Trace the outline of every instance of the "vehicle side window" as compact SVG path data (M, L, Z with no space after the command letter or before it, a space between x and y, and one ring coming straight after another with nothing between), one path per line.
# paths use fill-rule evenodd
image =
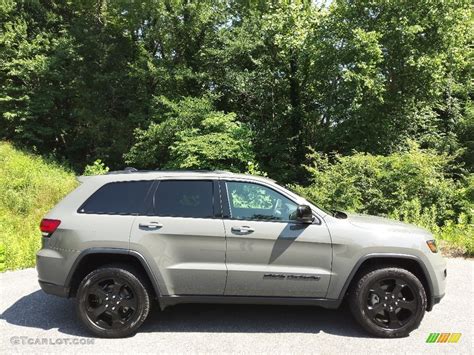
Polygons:
M78 210L79 213L92 214L130 215L142 214L144 211L144 203L146 196L154 181L127 181L125 182L117 182L109 183L103 186L88 198Z
M214 218L213 197L213 181L179 180L169 181L161 181L158 186L154 199L155 203L155 214L159 216L184 217L201 218Z
M296 220L296 215L297 205L286 197L274 190L258 184L243 182L227 182L227 189L231 215L232 219L257 220L264 220L285 221Z

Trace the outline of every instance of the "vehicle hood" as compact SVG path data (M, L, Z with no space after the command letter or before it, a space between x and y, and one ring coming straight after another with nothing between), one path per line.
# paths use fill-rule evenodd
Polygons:
M431 236L430 232L422 228L406 223L382 217L358 214L353 214L347 213L347 218L350 223L355 226L361 228L365 229L376 230L385 232L398 233L415 234L420 235Z

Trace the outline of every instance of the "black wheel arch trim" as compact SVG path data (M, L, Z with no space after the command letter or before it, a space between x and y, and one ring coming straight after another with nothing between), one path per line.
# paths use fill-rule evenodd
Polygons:
M68 290L71 290L71 283L74 275L81 261L85 256L93 254L100 254L123 255L129 255L135 257L140 263L144 269L151 283L155 293L156 298L160 298L163 294L154 274L150 266L144 256L140 253L134 250L119 248L113 248L95 247L83 250L76 259L73 264L70 270L66 279L65 286ZM67 295L70 297L70 294Z
M426 266L420 258L414 255L409 254L387 253L371 253L363 256L358 260L345 282L343 287L339 295L339 299L342 300L346 294L349 287L354 277L359 270L361 265L366 261L370 259L385 258L404 259L413 260L420 266L423 273L426 279L427 284L429 289L430 296L428 300L427 311L431 311L434 304L436 304L434 295L433 286L432 280Z

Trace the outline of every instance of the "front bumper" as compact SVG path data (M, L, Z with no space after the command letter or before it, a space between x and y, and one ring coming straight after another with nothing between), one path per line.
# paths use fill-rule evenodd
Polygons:
M446 295L444 294L433 298L433 304L437 304L440 303L441 299Z
M433 269L430 273L430 276L432 283L433 288L432 289L431 302L429 302L427 310L431 311L434 305L438 304L445 295L447 278L447 264L445 259L439 254L431 254L430 257L431 265Z

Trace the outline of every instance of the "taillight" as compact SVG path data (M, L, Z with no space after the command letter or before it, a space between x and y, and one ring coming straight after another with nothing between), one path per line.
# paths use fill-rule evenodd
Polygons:
M40 224L40 229L41 231L43 236L48 237L53 233L54 233L60 224L61 222L60 220L52 219L42 219L41 223Z

